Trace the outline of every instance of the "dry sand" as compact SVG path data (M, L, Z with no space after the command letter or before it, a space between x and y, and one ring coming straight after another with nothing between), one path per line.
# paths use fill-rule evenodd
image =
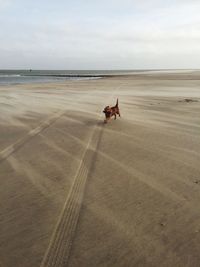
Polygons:
M64 83L22 85L6 87L0 87L0 250L0 267L6 267L94 267L103 266L132 267L139 266L152 267L169 266L192 267L199 266L200 260L200 118L200 72L183 73L150 73L83 81L68 81ZM105 105L114 104L118 96L122 117L107 124L103 124L103 109Z

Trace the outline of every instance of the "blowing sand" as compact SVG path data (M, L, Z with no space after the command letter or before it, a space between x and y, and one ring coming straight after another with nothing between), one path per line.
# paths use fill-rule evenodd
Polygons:
M64 83L20 85L9 87L0 87L0 258L0 266L5 267L84 267L103 266L132 267L139 266L152 267L169 266L192 267L199 266L200 260L200 110L200 72L189 72L187 73L150 73L111 77L97 80L77 81L68 81ZM122 117L103 125L103 107L115 103L118 96Z

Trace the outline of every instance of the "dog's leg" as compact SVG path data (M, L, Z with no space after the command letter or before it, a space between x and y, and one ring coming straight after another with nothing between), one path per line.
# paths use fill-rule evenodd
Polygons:
M116 114L114 114L115 118L114 118L116 121Z
M110 117L106 117L104 121L104 123L108 123L110 119Z

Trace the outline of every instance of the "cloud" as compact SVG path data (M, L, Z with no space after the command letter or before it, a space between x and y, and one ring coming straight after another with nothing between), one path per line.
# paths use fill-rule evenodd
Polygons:
M11 0L0 0L0 11L1 11L9 7L11 4L12 3Z
M140 68L152 65L152 67L156 66L165 67L180 67L181 61L184 66L182 58L187 58L187 62L188 66L197 66L197 62L200 62L200 51L199 47L200 35L200 3L195 0L189 2L185 0L179 1L167 1L167 5L162 0L141 1L124 0L123 2L119 0L102 1L100 2L88 0L83 2L77 1L76 5L72 3L67 4L63 1L57 6L52 0L47 7L45 2L39 6L32 1L28 3L21 0L21 5L16 6L16 2L11 15L0 21L5 27L1 29L0 36L1 41L0 46L1 68L9 63L12 68L11 62L17 62L21 65L33 64L39 68L46 64L46 68L52 66L56 66L53 68L93 68L116 67L120 67L121 61L121 68ZM0 8L2 3L7 2L0 0Z

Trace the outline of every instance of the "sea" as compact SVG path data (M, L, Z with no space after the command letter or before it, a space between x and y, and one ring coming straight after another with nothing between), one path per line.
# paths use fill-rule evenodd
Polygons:
M179 70L157 69L123 70L37 70L33 69L19 70L12 70L0 69L0 85L13 85L17 84L36 83L62 82L66 80L74 80L74 81L78 80L99 79L107 76L135 74L141 74L164 73L175 73L173 74L182 73L190 73L196 70Z
M116 70L35 70L30 69L26 70L0 70L0 85L13 85L17 84L36 83L58 82L62 82L66 80L78 80L95 79L99 79L106 76L117 75L137 72L138 71Z

